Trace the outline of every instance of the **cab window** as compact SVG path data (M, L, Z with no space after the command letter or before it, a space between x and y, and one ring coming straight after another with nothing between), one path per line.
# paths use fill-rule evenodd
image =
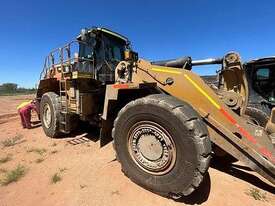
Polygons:
M272 101L273 103L275 96L275 78L275 67L274 65L271 65L267 66L258 66L258 68L256 67L254 80L252 83L254 90L258 93L264 98L269 101Z
M115 38L111 36L106 36L108 35L104 36L105 54L105 58L108 62L111 61L118 62L122 60L123 60L123 53L125 49L125 42L116 38Z
M92 59L94 50L95 39L93 38L89 38L86 43L80 43L79 48L79 54L80 58Z
M268 80L270 75L270 71L269 68L261 68L257 70L256 75L257 80Z

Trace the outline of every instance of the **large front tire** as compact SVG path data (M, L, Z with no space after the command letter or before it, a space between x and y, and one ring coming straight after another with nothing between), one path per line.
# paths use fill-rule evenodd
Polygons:
M40 109L41 121L43 129L45 133L48 137L54 138L60 135L59 126L60 104L59 106L59 97L56 93L52 92L48 92L43 95L40 104Z
M156 193L167 197L178 198L182 196L191 194L201 183L204 175L207 171L209 166L211 149L211 144L206 127L196 111L188 104L178 100L171 96L159 94L160 95L151 95L128 103L119 113L115 121L113 130L114 146L118 159L122 166L122 170L131 180L145 188Z

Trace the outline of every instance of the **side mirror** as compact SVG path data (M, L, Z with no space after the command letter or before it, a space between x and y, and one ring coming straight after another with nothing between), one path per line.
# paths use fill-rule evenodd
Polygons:
M124 51L124 59L127 61L137 61L138 59L138 53L131 50L128 50Z

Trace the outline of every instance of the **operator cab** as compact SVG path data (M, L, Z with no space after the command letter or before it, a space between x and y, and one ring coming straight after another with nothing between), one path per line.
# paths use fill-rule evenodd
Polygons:
M115 69L119 62L125 60L125 52L131 50L130 44L129 40L125 37L119 34L104 28L93 28L91 29L82 29L80 35L76 38L79 42L79 56L78 54L79 61L78 70L85 72L94 72L94 78L102 82L110 83L115 81Z
M250 61L245 64L245 68L246 70L247 76L249 76L250 83L253 89L258 94L264 99L271 104L275 104L275 57L269 57L267 58L259 59Z
M90 29L82 29L80 35L73 41L62 47L57 48L51 51L48 56L46 56L43 69L40 75L40 80L54 78L58 79L63 78L64 75L69 76L72 74L72 78L77 78L81 76L87 78L91 78L104 84L113 83L115 82L115 69L119 62L124 61L134 62L138 60L138 54L131 50L130 41L125 37L117 33L104 28L94 27Z

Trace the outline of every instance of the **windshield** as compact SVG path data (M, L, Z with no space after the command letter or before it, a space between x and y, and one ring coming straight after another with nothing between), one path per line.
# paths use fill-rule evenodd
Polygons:
M91 59L93 56L94 48L93 50L95 43L95 39L93 38L89 38L86 42L88 43L80 42L79 45L79 56L80 58L84 58Z
M103 41L105 49L105 60L113 62L112 61L118 62L122 60L123 60L124 54L124 52L126 45L125 41L122 40L106 34L103 37Z

